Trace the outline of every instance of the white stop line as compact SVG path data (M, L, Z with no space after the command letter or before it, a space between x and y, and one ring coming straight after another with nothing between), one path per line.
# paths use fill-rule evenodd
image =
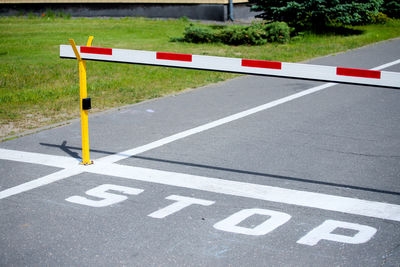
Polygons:
M66 168L66 169L18 186L0 192L0 199L69 177L85 172L117 177L141 181L217 193L275 202L300 206L372 217L396 221L400 221L400 205L352 198L319 193L282 188L278 187L205 177L180 173L163 171L138 167L126 166L114 163L107 163L99 159L95 164L87 166L81 166L77 165L77 160L66 157L19 151L4 149L0 149L0 159L16 161L49 166Z

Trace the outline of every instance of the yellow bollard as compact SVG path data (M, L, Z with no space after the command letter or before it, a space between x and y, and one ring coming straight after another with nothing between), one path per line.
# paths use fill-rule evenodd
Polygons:
M90 160L89 143L88 115L88 110L83 110L83 99L87 99L87 88L86 65L86 61L81 58L75 43L73 39L68 39L73 49L78 61L79 67L80 92L80 99L81 119L81 123L82 145L82 160L81 164L86 165L94 164L92 163L94 162ZM92 43L93 37L94 36L90 36L87 43L87 47L90 47Z

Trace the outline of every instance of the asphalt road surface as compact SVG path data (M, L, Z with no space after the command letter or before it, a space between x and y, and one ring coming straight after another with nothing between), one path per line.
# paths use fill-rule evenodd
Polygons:
M265 77L243 76L232 80L89 117L91 158L95 161L92 166L80 166L80 122L0 143L0 266L400 266L400 90ZM336 55L313 60L309 63L354 68L377 68L400 73L400 38Z

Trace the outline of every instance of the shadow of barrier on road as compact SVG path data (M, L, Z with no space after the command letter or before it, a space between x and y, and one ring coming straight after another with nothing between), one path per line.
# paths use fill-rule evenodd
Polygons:
M256 172L252 171L235 169L194 163L177 161L170 160L157 158L139 156L131 156L128 158L132 158L142 160L152 161L176 165L188 166L190 167L210 169L220 171L237 173L241 174L250 175L275 179L291 181L319 185L329 186L370 192L387 194L391 195L400 196L399 192L390 191L358 186L345 184L334 183L330 182L318 181L302 178L293 177L273 174ZM70 156L74 158L80 159L80 158L77 152L73 152L72 150L81 150L81 147L67 146L67 141L63 141L61 145L45 143L40 143L40 145L51 147L60 148L64 152ZM106 151L102 150L90 149L91 152L103 154L108 155L113 155L118 153L116 152Z

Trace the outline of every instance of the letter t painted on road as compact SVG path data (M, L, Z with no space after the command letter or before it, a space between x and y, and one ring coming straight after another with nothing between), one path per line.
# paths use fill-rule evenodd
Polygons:
M196 204L204 206L209 206L215 203L214 201L205 200L201 199L187 197L175 195L171 195L171 196L166 197L166 199L178 201L166 207L152 213L148 215L149 217L156 218L164 218L185 208L194 204Z

